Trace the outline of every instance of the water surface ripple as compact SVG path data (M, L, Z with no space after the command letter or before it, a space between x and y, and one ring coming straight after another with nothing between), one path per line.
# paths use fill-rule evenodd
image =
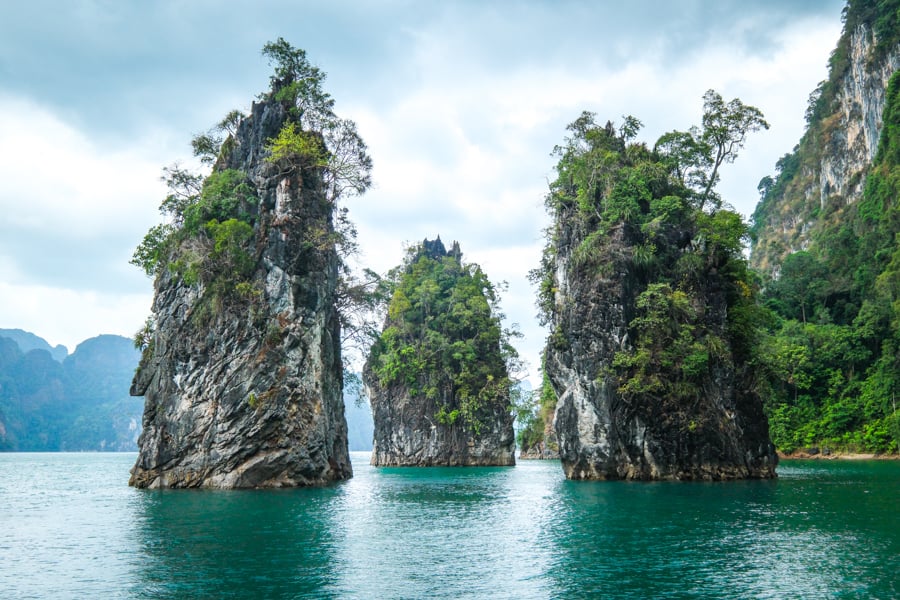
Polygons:
M558 462L522 462L514 468L370 468L367 454L355 453L353 480L329 488L270 491L147 491L126 487L133 454L0 454L0 598L678 598L900 598L900 462L784 462L778 480L726 483L565 482Z

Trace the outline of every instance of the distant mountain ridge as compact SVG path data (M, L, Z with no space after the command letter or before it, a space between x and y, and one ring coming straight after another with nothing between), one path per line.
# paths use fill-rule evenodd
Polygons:
M54 347L49 344L46 340L30 332L25 331L21 329L4 329L0 328L0 337L5 337L11 339L16 342L22 353L26 353L34 349L46 350L55 361L62 362L69 354L68 348L61 344Z
M0 451L134 451L141 428L142 400L128 396L128 387L140 356L130 339L115 335L101 335L82 342L70 356L65 346L53 347L42 338L32 333L17 329L2 329L0 333Z

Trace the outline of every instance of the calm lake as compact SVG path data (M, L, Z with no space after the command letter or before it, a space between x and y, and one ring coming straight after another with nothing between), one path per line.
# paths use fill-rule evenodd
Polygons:
M130 489L126 484L134 454L0 454L0 597L7 598L717 598L900 598L900 461L783 461L779 480L710 484L686 483L566 482L558 462L521 462L513 468L372 468L367 453L354 453L355 478L332 488L277 491L151 491Z

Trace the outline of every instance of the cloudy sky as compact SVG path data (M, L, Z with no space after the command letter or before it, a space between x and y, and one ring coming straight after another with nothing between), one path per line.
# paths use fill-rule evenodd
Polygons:
M270 69L259 53L263 43L283 36L323 69L339 115L356 120L375 163L373 190L348 204L359 229L363 264L382 272L400 262L404 244L436 236L460 242L466 260L480 264L492 280L510 283L502 302L509 321L518 323L525 336L518 345L534 380L545 332L538 326L527 271L537 265L546 223L542 199L553 174L552 147L565 136L565 126L586 109L606 120L634 114L646 125L639 137L651 144L663 132L699 124L702 93L711 88L761 108L772 128L751 138L739 161L725 169L720 191L743 215L750 215L757 199L756 184L802 135L807 96L826 75L827 58L840 33L842 0L441 1L391 0L382 2L243 0L230 1L32 0L5 9L0 25L0 328L23 328L72 350L80 341L104 332L131 336L149 313L153 283L127 261L146 230L160 219L156 208L166 192L159 180L162 168L177 161L190 165L190 139L236 107L246 111L255 96L266 89Z

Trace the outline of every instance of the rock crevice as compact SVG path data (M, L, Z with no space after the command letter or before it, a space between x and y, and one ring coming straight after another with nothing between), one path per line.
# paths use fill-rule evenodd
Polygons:
M215 168L244 172L256 202L242 207L253 221L252 273L239 292L216 293L202 282L188 283L171 269L163 269L156 278L153 314L157 326L132 384L132 394L146 397L139 456L129 484L150 488L187 487L240 488L318 485L351 477L343 402L339 319L335 306L339 259L333 245L314 244L316 238L334 231L331 205L326 197L320 171L314 168L297 168L285 172L265 159L267 141L275 136L290 117L287 106L272 99L254 103L251 114L243 119Z

